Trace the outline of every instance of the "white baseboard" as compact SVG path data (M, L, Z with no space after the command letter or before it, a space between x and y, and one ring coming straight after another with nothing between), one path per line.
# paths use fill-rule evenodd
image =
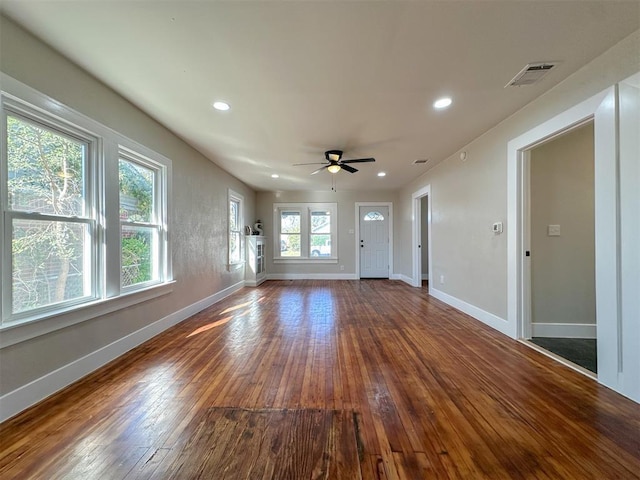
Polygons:
M544 323L532 323L531 326L532 337L559 338L572 338L595 339L597 338L596 324L572 324L564 323L560 324Z
M312 273L298 274L289 273L285 274L268 274L267 277L270 280L353 280L357 279L356 275L351 273L345 274L320 274Z
M422 274L422 280L429 280L429 275L427 274Z
M27 384L0 397L0 423L8 419L85 376L162 332L225 298L243 287L245 282L240 282L217 293L179 310L120 339L47 374Z
M397 279L402 281L406 283L411 286L413 286L413 278L405 275L403 274L397 274Z
M514 338L511 328L508 321L489 312L483 310L473 305L436 289L430 287L429 291L430 295L467 314L510 337Z

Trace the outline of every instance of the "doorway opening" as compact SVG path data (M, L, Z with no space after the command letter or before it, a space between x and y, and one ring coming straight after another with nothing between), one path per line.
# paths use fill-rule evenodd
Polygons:
M527 151L523 159L523 175L524 205L523 218L525 237L524 287L525 291L525 330L530 332L529 342L597 375L596 295L595 282L595 230L594 123L590 120L565 131L548 141L535 145Z
M431 203L430 185L428 185L412 194L413 242L413 260L412 285L415 287L420 287L428 289L430 278L432 282L431 269L432 271L431 246Z

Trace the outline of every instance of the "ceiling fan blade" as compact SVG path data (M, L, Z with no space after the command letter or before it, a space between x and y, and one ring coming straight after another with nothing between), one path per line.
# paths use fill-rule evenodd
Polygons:
M291 166L295 166L312 165L320 165L320 164L324 165L327 163L325 162L313 162L311 163L300 163L294 164Z
M358 163L375 162L375 159L373 158L362 158L358 159L343 160L339 163L343 164L354 163Z
M342 169L350 173L354 173L358 171L357 169L348 165L341 164L340 166L341 168Z
M327 168L328 168L329 165L324 165L326 166L321 167L318 169L312 172L310 175L314 175Z

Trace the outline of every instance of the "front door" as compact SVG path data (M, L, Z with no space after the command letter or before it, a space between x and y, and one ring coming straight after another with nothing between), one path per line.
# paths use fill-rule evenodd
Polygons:
M359 211L360 255L360 278L389 278L389 210L388 206L360 206Z

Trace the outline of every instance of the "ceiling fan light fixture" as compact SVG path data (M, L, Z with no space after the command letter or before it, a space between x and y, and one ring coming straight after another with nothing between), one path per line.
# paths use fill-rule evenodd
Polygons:
M340 171L341 169L340 165L334 164L332 164L328 166L327 169L330 173L336 173Z

